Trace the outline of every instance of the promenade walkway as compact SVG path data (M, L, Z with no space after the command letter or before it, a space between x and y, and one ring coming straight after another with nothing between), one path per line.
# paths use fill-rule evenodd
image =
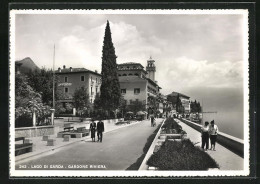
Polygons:
M212 151L210 150L206 152L219 164L220 168L220 170L243 170L243 167L244 159L236 154L232 152L228 149L218 144L216 144L216 151ZM201 146L201 133L179 120L180 121L177 120L182 127L187 133L187 137L194 143L196 143L196 146Z
M90 139L90 135L87 136L82 138L71 138L69 142L65 142L64 143L63 138L57 138L57 134L59 131L63 131L64 125L64 124L69 123L74 123L70 126L78 125L78 127L86 126L86 129L89 129L89 123L87 124L77 122L79 121L71 122L67 122L67 119L60 119L58 122L56 119L55 126L55 130L54 135L50 135L50 138L56 140L56 145L54 146L47 146L47 142L46 141L42 141L42 136L38 137L31 137L32 142L34 146L33 152L31 152L24 154L16 156L15 159L16 163L20 163L26 160L29 160L38 158L43 156L47 154L51 151L53 151L63 147L68 146L75 143L83 141L87 139ZM140 121L132 121L131 124L126 124L116 125L113 123L104 123L105 132L103 133L105 134L112 131L125 127L132 126L136 124L141 123ZM19 143L19 140L18 142L15 143Z
M96 142L92 142L90 138L84 138L84 141L79 141L76 143L59 148L53 151L49 151L44 154L41 154L37 157L33 157L22 160L16 163L16 169L19 169L20 164L28 166L26 169L31 169L30 166L39 164L42 165L44 164L49 165L58 165L60 164L64 167L60 169L70 169L73 165L80 166L84 165L93 166L102 166L98 169L115 170L124 170L134 163L143 153L143 148L146 143L147 139L154 131L157 127L151 127L149 119L144 121L128 125L121 128L114 129L104 134L104 139L102 143ZM94 168L77 168L80 169L89 169L93 170ZM161 118L158 122L163 120Z

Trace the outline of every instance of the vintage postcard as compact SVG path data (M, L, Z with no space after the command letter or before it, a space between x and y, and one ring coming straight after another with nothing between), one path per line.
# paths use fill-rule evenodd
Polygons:
M184 10L155 10L151 9L141 10L40 10L26 9L20 10L10 9L10 59L9 63L10 81L10 166L10 177L48 177L52 176L65 177L173 177L183 176L187 177L206 176L248 176L250 172L249 165L249 88L248 9L212 10Z

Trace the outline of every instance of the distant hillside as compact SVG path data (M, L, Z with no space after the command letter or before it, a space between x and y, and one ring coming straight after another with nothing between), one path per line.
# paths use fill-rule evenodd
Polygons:
M37 70L39 70L39 68L33 61L30 57L27 57L21 60L15 62L17 63L21 63L22 65L20 67L20 72L23 73L28 73L31 69L32 71L36 69Z

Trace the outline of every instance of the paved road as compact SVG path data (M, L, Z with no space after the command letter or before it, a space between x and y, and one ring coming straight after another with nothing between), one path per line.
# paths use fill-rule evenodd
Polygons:
M70 167L74 167L74 165L87 166L88 168L83 169L95 169L92 167L101 167L101 169L114 170L124 170L134 163L141 156L143 152L143 148L148 138L157 127L151 127L149 121L144 121L138 124L116 130L104 134L104 139L102 143L98 142L84 141L76 143L71 146L63 148L46 156L33 160L22 163L22 164L27 166L27 169L33 169L30 167L37 165L48 165L50 168L50 165L57 165L62 164L64 170ZM16 165L16 169L18 169L18 165Z

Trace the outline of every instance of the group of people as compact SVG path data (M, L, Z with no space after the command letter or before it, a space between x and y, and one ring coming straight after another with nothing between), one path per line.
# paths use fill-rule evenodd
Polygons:
M97 132L98 141L101 142L102 142L103 135L104 129L104 124L101 120L100 118L98 122L97 123L97 125L94 120L93 118L92 121L90 124L90 130L91 134L92 142L95 142L95 132Z
M207 151L209 148L209 138L210 140L211 145L210 150L216 151L215 147L218 133L219 131L217 125L215 125L214 120L212 120L209 126L209 122L207 120L205 123L202 127L201 129L202 145L203 146L201 146L203 150Z

